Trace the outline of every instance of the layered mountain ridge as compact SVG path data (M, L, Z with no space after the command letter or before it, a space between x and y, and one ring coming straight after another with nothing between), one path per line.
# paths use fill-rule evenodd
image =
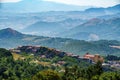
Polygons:
M76 54L82 55L88 52L92 53L93 54L99 53L100 54L104 55L108 54L119 55L120 49L118 48L110 47L113 46L120 46L120 41L112 40L107 40L91 41L76 40L65 38L60 38L52 37L36 36L32 35L28 35L20 33L15 35L16 36L12 35L9 35L9 37L0 38L0 43L0 47L5 48L14 48L21 45L23 46L32 45L30 46L34 45L33 46L37 45L42 46L53 48L64 51L65 52ZM9 30L10 29L2 29L4 30L0 30L1 35L0 36L0 37L4 34L5 37L6 35L7 37L8 33L9 32L9 34L13 34L13 31L15 30L10 31L10 33ZM1 31L2 33L3 31L7 33L5 34L4 32L2 35ZM16 32L14 33L18 33L20 32ZM19 34L22 34L22 38L21 35Z
M120 26L119 28L120 24L120 18L115 18L107 20L103 19L93 18L95 19L92 19L83 24L76 27L64 33L65 37L76 39L85 40L89 40L91 34L93 34L99 38L99 39L114 40L120 40L119 33L120 35ZM84 35L86 36L81 37L78 35ZM87 35L85 35L86 33ZM93 37L94 39L94 36Z

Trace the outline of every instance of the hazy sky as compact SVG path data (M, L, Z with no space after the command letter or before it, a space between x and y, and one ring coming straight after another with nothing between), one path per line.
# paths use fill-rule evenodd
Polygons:
M120 4L120 0L42 0L44 1L48 1L60 3L69 4L73 5L86 6L91 6L104 7L112 6L118 4ZM2 2L18 2L22 0L20 0L0 0Z
M84 6L91 6L104 7L112 6L120 3L120 0L44 0L47 1L60 2L61 3L70 4Z
M22 0L0 0L0 1L5 3L6 2L18 2Z

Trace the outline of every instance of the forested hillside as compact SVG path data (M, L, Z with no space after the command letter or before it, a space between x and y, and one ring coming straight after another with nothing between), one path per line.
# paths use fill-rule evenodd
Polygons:
M14 53L12 53L9 51L2 48L0 48L0 79L3 80L56 80L54 79L61 80L74 80L72 79L79 80L96 80L94 79L100 80L104 80L104 79L108 80L112 79L113 80L119 80L120 78L120 74L119 70L116 70L105 67L102 67L101 63L99 62L95 64L91 64L85 61L79 61L75 58L70 57L66 56L61 57L55 56L51 58L50 57L46 58L41 56L31 55L33 53L29 53L28 55L27 51L23 50L24 51L18 54ZM45 51L47 50L52 51L54 50L47 48L42 48L44 49L39 50L47 53L45 54L49 54L50 53ZM107 72L106 70L107 68Z

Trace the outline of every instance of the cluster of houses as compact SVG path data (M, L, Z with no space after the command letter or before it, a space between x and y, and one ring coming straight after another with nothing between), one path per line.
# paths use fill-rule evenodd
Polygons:
M104 62L104 58L98 54L92 55L94 54L87 53L81 57L82 56L71 54L73 53L67 53L67 56L72 56L70 57L77 58L79 60L83 60L91 63L98 62L99 61L103 63Z
M88 53L86 53L83 57L83 58L92 60L94 62L98 62L99 61L103 63L104 62L104 58L98 54L93 55Z
M104 63L101 65L113 68L120 69L120 61L108 61Z

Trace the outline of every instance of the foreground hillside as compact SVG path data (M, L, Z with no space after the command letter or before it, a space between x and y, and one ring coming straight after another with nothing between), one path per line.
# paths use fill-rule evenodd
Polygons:
M21 52L18 51L18 50L15 52L19 52L19 54L14 52L12 48L12 53L9 51L2 48L0 48L0 80L57 80L93 80L97 79L98 80L105 80L103 79L110 80L116 80L120 79L120 76L119 69L113 69L109 67L102 66L100 62L98 62L95 64L90 63L85 60L79 60L74 57L66 56L68 55L63 55L63 52L59 51L57 51L54 49L43 47L25 46L21 46L23 47L19 47L16 49L20 49ZM35 50L36 49L39 51L35 52ZM42 56L45 55L46 57ZM54 54L54 56L51 55ZM50 55L49 56L49 57L46 56ZM65 52L64 54L66 54ZM61 56L62 55L64 56Z
M44 37L40 36L26 35L9 28L2 30L0 30L0 47L7 48L12 48L22 45L38 45L54 48L67 52L71 52L72 53L81 55L88 52L95 54L97 53L105 55L107 54L120 55L120 50L119 45L120 47L120 42L118 41L113 40L107 41L109 40L92 41L85 41L77 40L62 38L58 38ZM114 47L115 46L117 47Z

